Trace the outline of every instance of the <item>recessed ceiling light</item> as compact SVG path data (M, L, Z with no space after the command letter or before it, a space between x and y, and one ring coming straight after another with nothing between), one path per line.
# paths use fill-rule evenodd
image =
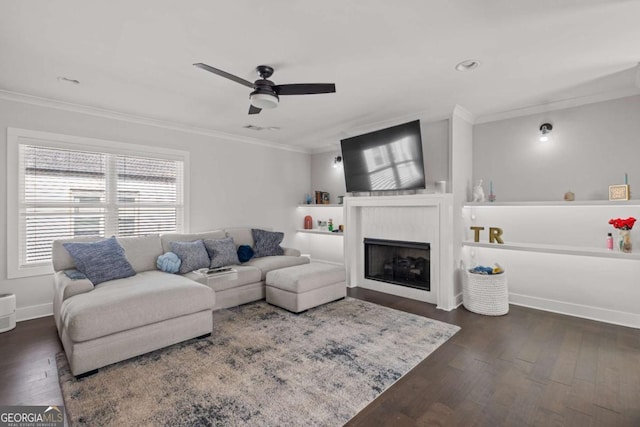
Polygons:
M456 70L461 72L470 71L477 68L480 64L480 62L476 60L466 60L457 64L455 67Z
M80 84L79 80L73 79L66 77L62 76L58 76L57 79L59 81L76 85Z

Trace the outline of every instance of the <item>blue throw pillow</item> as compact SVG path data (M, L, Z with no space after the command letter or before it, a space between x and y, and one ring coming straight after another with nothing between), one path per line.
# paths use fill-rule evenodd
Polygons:
M212 240L203 240L210 259L210 268L216 268L239 264L239 259L236 251L236 247L232 237L222 238L224 239Z
M241 263L247 262L248 261L253 257L254 253L253 249L248 245L240 245L237 251L238 258Z
M210 262L208 254L202 239L191 242L170 242L170 249L180 258L181 262L179 270L179 274L184 274L203 268L208 268Z
M96 242L75 242L63 243L63 247L67 250L73 259L77 269L82 273L95 285L111 280L129 277L137 274L129 262L126 258L124 250L117 241L115 236L107 239Z
M181 259L174 253L172 252L168 252L159 256L156 263L157 268L164 272L171 273L178 273L181 263Z
M284 233L280 232L274 232L258 229L252 229L252 235L255 243L254 246L254 257L259 257L283 255L285 251L279 246L284 237Z

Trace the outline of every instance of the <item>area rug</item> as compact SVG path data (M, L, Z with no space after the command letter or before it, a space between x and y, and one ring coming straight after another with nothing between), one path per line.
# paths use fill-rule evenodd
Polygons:
M296 315L263 302L254 303L214 313L214 332L210 338L192 340L103 368L95 375L78 380L71 375L64 352L57 355L59 378L70 425L108 425L119 426L142 425L189 426L339 426L345 423L459 330L459 327L351 298L347 298Z

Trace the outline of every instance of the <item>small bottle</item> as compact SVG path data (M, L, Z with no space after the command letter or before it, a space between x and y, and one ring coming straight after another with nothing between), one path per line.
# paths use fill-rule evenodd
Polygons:
M329 219L328 222L328 231L332 232L333 230L333 224L332 219Z
M612 233L608 233L607 242L607 249L609 250L613 250L613 240Z

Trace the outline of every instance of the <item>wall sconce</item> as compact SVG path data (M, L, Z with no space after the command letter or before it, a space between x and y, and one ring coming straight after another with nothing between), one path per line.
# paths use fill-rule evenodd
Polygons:
M340 156L336 156L334 159L333 168L337 168L341 163L342 161L342 157Z
M539 130L540 132L539 141L542 142L547 142L551 140L551 136L550 134L553 128L553 126L549 123L544 123L540 126Z

